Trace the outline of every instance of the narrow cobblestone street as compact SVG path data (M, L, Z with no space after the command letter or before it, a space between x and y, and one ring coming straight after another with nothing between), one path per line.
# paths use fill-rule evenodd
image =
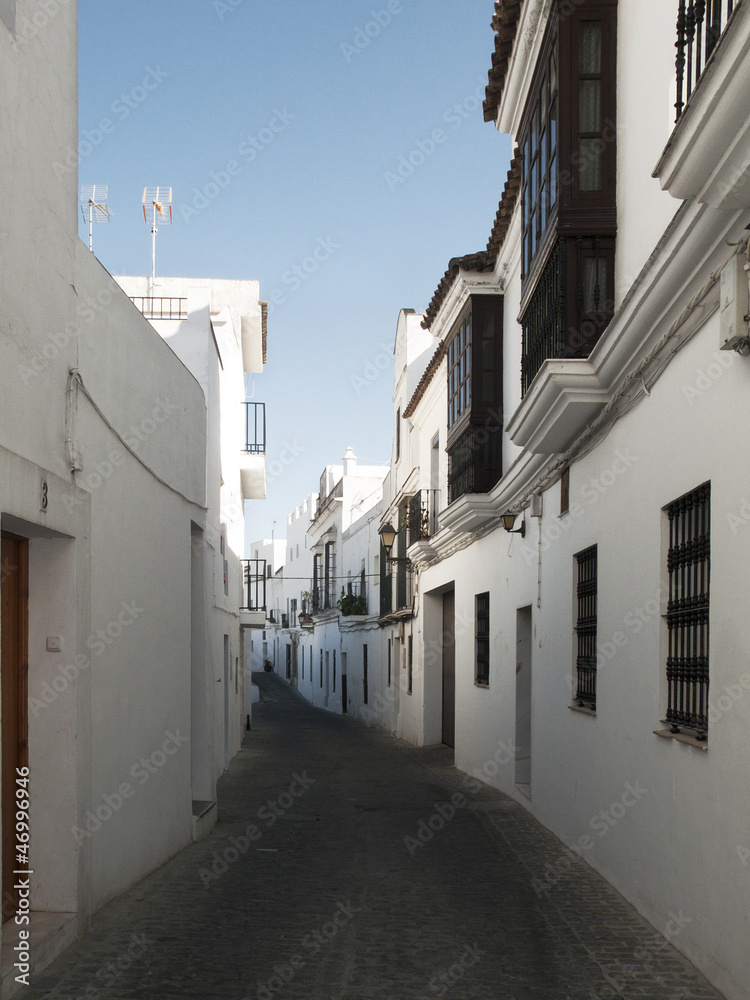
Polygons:
M274 675L260 675L263 701L256 708L253 727L220 786L220 822L208 838L191 846L95 916L91 931L22 993L28 1000L142 1000L254 1000L274 997L301 1000L402 1000L446 996L463 1000L587 1000L618 996L656 1000L716 1000L720 996L617 893L510 799L456 771L447 747L418 749L355 721L314 710ZM562 870L558 882L542 893L531 884L551 864Z

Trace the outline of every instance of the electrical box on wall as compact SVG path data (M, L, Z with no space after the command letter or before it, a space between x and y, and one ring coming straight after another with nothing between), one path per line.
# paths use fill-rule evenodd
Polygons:
M748 312L750 311L748 273L744 254L737 254L722 269L720 279L720 350L736 350L748 341Z

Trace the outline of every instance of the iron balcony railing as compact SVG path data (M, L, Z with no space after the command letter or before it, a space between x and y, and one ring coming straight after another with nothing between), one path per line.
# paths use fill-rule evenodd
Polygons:
M546 359L563 357L565 341L565 242L559 239L548 260L522 320L522 395L525 395L532 381Z
M347 581L346 585L341 588L341 594L338 600L337 605L343 616L356 615L368 615L367 590L367 583L360 578L353 581Z
M244 452L252 454L264 454L266 450L266 424L265 403L244 402L245 414L245 441Z
M136 296L130 298L134 305L139 309L146 319L153 320L184 320L188 319L187 304L187 298L171 297L152 297Z
M679 0L677 21L676 92L676 122L680 117L686 104L697 85L702 73L726 26L736 5L735 0Z
M243 579L243 602L241 610L266 610L266 560L262 559L241 560Z
M408 544L411 545L417 542L431 537L437 533L438 528L437 513L438 515L440 491L436 490L420 490L409 500L408 517Z

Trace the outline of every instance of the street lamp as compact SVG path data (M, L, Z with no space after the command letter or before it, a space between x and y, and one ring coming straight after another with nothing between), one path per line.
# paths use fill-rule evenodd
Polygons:
M397 534L390 522L380 526L378 532L385 550L387 561L391 563L402 564L407 566L411 566L411 560L404 557L391 557L390 553L394 544Z
M507 512L501 515L501 519L506 532L511 533L517 533L521 534L521 537L525 537L525 520L522 520L520 528L514 530L513 526L518 515L511 512Z

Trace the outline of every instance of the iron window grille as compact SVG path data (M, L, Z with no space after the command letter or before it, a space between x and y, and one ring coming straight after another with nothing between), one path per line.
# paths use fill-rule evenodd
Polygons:
M669 523L669 542L667 565L669 594L666 619L668 637L667 676L667 707L666 720L673 733L679 733L683 727L694 731L698 740L706 740L708 731L710 557L710 483L705 483L664 507Z
M596 710L597 652L597 603L598 581L598 556L597 545L576 554L577 568L577 617L575 629L577 640L577 652L576 661L577 683L575 700L578 706Z
M489 591L475 596L475 680L478 685L489 686L490 649L490 598Z

